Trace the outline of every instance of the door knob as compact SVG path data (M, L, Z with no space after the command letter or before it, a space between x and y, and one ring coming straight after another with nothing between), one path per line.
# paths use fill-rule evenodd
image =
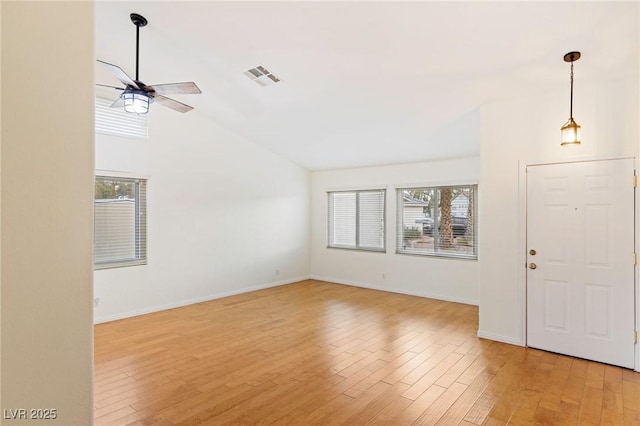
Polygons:
M529 268L533 270L537 268L537 265L534 263L530 263L529 266Z

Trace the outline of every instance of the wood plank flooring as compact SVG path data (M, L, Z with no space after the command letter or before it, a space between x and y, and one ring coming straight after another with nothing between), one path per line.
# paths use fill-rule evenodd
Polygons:
M505 425L640 425L640 373L615 367L477 338L478 307L314 281L306 281L95 326L95 425L216 425L220 424L363 425Z

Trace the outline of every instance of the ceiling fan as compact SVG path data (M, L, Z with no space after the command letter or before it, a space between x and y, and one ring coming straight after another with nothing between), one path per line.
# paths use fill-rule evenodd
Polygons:
M198 86L193 82L172 83L168 84L146 85L138 78L139 64L139 33L140 27L146 26L148 22L146 18L136 13L130 13L130 19L136 27L136 68L135 79L130 78L120 67L100 60L97 61L107 68L119 80L127 87L124 88L100 84L96 85L111 88L121 91L119 99L110 106L113 107L124 107L124 111L140 114L147 114L150 103L155 102L182 113L190 111L193 107L164 96L168 94L198 94L202 93Z

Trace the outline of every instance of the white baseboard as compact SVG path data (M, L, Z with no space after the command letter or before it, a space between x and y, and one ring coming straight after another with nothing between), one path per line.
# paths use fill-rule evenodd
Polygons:
M491 340L514 345L519 346L525 346L524 342L520 339L502 335L486 332L479 330L477 334L478 337Z
M402 294L421 297L452 302L478 306L478 301L469 299L459 298L436 294L427 292L423 292L398 288L393 288L377 286L370 284L335 278L317 276L311 275L311 279L339 284L352 286L376 290Z
M236 295L264 289L293 283L306 280L310 278L309 276L303 276L285 280L258 285L247 287L241 289L212 294L206 296L184 300L167 304L152 306L136 310L104 316L100 316L94 317L94 324L98 324L128 318L180 307Z
M151 306L136 310L109 315L99 316L94 317L94 324L98 324L123 319L190 305L258 290L280 286L310 279L376 290L434 299L466 304L478 306L478 302L474 300L445 296L426 292L418 292L410 290L398 288L390 288L372 285L365 283L327 277L313 276L302 276L290 279L247 287L241 289L217 293L167 304ZM497 338L486 336L486 338L514 344L519 344Z

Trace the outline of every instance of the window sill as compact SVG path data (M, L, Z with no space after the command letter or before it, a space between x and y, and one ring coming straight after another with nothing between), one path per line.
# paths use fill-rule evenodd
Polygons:
M421 257L439 258L448 259L458 260L473 261L479 260L477 254L475 255L453 254L449 253L421 253L405 251L401 251L397 250L395 254L402 255Z
M386 253L386 248L382 249L368 248L357 247L341 246L327 246L327 249L343 250L352 251L363 252L382 253Z
M143 260L126 261L114 262L110 262L100 263L94 264L94 270L101 270L118 268L134 266L138 266L147 265L147 259Z

